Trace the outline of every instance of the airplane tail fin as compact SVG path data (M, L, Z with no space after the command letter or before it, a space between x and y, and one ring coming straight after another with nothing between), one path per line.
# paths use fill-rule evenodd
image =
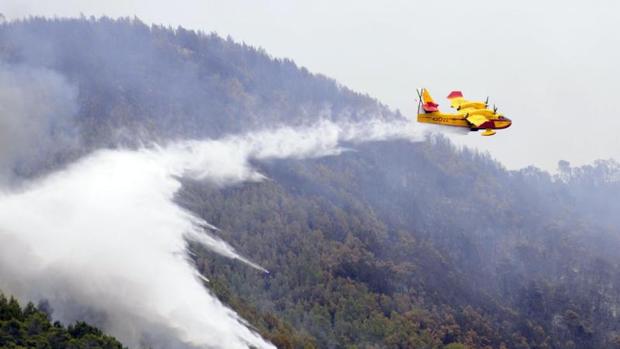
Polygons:
M424 113L428 113L435 112L439 111L438 107L440 106L436 103L435 103L428 90L428 89L424 88L422 89L421 98L421 106Z

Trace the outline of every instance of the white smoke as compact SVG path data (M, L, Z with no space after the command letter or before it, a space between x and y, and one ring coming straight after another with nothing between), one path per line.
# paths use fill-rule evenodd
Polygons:
M21 65L8 64L0 61L0 182L5 183L10 180L14 173L30 174L54 162L56 156L61 152L67 153L68 149L75 148L78 142L75 136L77 132L73 118L77 109L77 89L72 85L61 75L51 70Z
M216 140L188 141L138 150L103 150L18 190L0 192L0 289L29 301L47 299L54 311L54 317L63 321L92 320L130 347L139 347L146 343L155 348L183 347L244 348L248 347L273 348L203 287L203 283L187 254L186 239L197 240L219 254L241 260L257 268L262 268L240 256L232 247L212 234L207 223L183 209L174 202L174 196L181 186L178 178L186 176L203 179L220 186L247 181L259 181L265 177L250 166L250 161L278 158L302 158L334 155L342 152L342 143L397 138L419 140L420 136L407 121L379 121L342 125L326 121L309 128L283 128Z

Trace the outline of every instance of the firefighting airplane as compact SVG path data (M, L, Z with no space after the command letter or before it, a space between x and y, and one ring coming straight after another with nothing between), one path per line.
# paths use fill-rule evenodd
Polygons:
M464 99L461 91L452 91L447 97L450 101L450 106L457 111L454 113L444 113L438 110L439 105L435 103L427 89L423 88L421 91L417 90L419 98L417 121L423 123L428 123L466 128L472 131L477 131L480 129L485 129L481 136L491 136L496 134L495 129L505 129L512 125L512 121L501 114L497 113L497 108L488 109L488 97L485 102L475 101L471 101Z

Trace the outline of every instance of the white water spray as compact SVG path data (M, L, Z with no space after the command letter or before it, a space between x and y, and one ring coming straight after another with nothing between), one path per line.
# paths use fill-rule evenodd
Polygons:
M55 173L20 190L0 194L0 289L29 301L47 299L54 310L54 317L63 321L90 320L103 327L130 347L139 347L146 343L154 348L189 347L244 348L251 346L268 349L274 347L247 327L243 320L222 304L206 290L186 251L186 239L199 241L216 253L240 260L260 270L260 266L242 257L227 243L204 230L207 223L178 206L173 197L181 186L178 177L187 176L207 180L221 186L247 181L259 181L265 177L250 166L250 160L319 157L341 153L341 143L402 138L416 141L421 138L408 121L374 121L363 123L340 125L325 121L308 128L283 128L214 140L184 142L138 150L106 150L97 152L61 171Z

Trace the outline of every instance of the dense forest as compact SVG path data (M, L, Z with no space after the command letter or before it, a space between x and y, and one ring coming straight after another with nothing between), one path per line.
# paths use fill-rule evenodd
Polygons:
M533 167L511 172L485 154L455 147L445 137L434 135L419 143L392 141L350 145L357 150L322 159L269 161L254 164L271 180L221 188L202 181L186 179L177 202L221 229L218 233L244 255L271 271L267 275L191 244L195 265L209 280L208 287L279 348L620 348L620 215L620 165L611 159L576 168L560 160L556 176ZM34 19L0 24L0 60L4 69L38 68L55 72L75 89L75 114L70 124L53 130L73 140L45 150L51 152L43 160L14 162L14 171L20 176L36 176L100 147L132 147L154 141L221 136L270 126L310 124L323 117L334 121L401 118L372 98L354 92L324 76L313 74L285 59L274 59L261 50L207 33L145 25L136 19ZM15 321L28 324L30 316L45 317L28 306ZM61 332L55 325L44 330ZM88 327L97 338L101 334Z
M58 322L51 323L48 314L40 310L31 303L22 308L14 298L7 299L4 295L0 294L0 347L11 349L29 348L46 349L80 349L84 348L117 349L123 349L122 345L112 337L105 335L98 329L83 322L79 322L65 327ZM39 307L45 309L45 303Z

